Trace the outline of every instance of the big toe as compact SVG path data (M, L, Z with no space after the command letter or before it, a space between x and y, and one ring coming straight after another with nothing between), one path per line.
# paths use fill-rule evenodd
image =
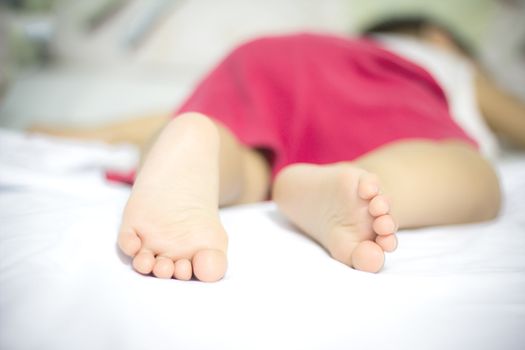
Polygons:
M192 259L193 271L196 278L204 282L214 282L219 280L225 275L227 264L226 254L222 251L215 249L204 249L197 252Z
M383 267L384 263L384 253L382 248L377 244L371 241L363 241L357 245L352 253L352 265L355 269L368 272L377 272Z

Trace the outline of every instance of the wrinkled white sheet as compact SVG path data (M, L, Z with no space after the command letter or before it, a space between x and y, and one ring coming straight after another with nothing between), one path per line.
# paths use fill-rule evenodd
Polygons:
M516 156L499 161L505 195L505 205L501 216L493 222L478 224L403 231L399 234L399 250L387 256L385 269L377 275L352 270L333 260L317 245L300 234L283 220L271 202L221 210L221 217L230 236L229 269L225 279L215 284L156 279L139 275L131 269L128 259L118 253L115 243L121 212L129 191L127 187L106 183L102 168L112 164L124 168L133 164L136 156L133 149L28 136L4 130L0 132L0 349L367 349L523 349L525 337L525 155Z

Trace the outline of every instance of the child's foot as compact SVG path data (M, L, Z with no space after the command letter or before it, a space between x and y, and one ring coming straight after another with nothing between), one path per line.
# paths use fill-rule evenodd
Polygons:
M339 164L323 166L296 164L285 169L278 175L274 188L274 199L284 213L291 221L326 248L335 259L359 270L371 272L378 272L384 264L384 252L396 250L397 240L394 234L397 230L397 226L390 212L388 201L380 192L380 185L376 176L349 164Z
M220 222L218 212L218 186L219 174L218 169L219 141L216 126L204 117L194 114L187 114L172 121L164 130L156 141L139 173L124 213L118 243L123 252L133 258L133 266L141 274L152 274L160 278L175 278L188 281L193 276L202 281L217 281L224 276L226 269L227 236Z

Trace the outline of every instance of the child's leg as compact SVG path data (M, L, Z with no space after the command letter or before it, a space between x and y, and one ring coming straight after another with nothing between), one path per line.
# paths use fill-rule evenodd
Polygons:
M274 199L286 216L306 233L325 247L335 259L361 270L376 272L381 268L384 260L383 252L395 249L397 242L393 234L398 226L402 228L463 223L492 219L496 216L500 205L500 195L497 177L489 164L475 151L465 144L458 142L402 141L382 147L352 162L323 166L300 164L287 167L277 176L273 191Z
M145 274L153 273L156 277L189 280L193 274L202 281L216 281L224 275L226 267L227 236L219 220L218 211L219 202L227 204L260 200L264 199L268 188L269 170L261 155L238 144L233 136L225 129L215 124L205 116L193 112L177 117L166 126L152 146L140 170L124 213L119 238L119 247L128 255L133 257L133 265L138 272Z

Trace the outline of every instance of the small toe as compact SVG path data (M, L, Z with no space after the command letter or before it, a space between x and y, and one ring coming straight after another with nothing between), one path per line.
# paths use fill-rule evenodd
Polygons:
M173 277L174 271L174 265L173 261L169 258L161 256L157 256L155 264L153 268L153 272L154 276L159 277L157 278L169 279Z
M390 215L383 215L374 219L373 224L373 229L376 234L381 235L388 235L396 232L397 226L392 216Z
M148 274L152 272L154 266L156 261L154 256L153 256L152 252L148 251L142 251L137 254L133 260L133 266L139 273L144 274Z
M397 239L396 235L392 234L388 235L382 236L377 236L375 240L376 242L384 251L389 252L395 251L397 247Z
M135 232L131 231L121 231L118 238L118 244L120 248L126 255L131 256L135 256L141 247L142 243L140 239Z
M224 275L226 271L227 261L225 253L219 250L213 249L204 249L197 252L192 259L193 272L198 280L205 282L214 282L220 280Z
M358 189L358 194L360 198L366 200L370 199L379 194L379 182L377 176L373 174L368 173L361 175L359 182Z
M379 271L383 267L384 263L384 253L382 248L377 244L371 241L364 241L358 244L352 253L352 266L357 270L374 273Z
M377 195L370 200L369 207L369 212L373 217L377 217L388 213L390 209L390 206L386 198L382 195Z
M186 281L191 279L192 277L192 268L190 260L186 259L180 259L175 262L174 266L174 270L173 277L179 280L182 280Z

